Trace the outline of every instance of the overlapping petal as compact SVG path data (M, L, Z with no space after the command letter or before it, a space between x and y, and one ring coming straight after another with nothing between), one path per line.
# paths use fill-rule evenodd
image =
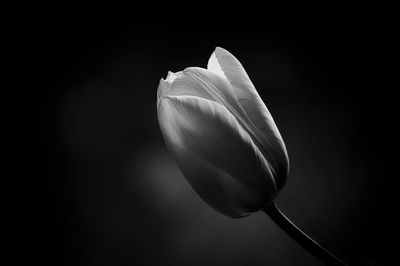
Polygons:
M278 129L270 113L255 88L242 65L234 56L224 49L217 47L211 56L208 65L208 70L225 77L229 82L239 103L249 120L249 126L252 132L255 132L255 138L259 144L258 146L271 165L274 171L275 180L279 189L285 184L289 169L289 161L285 145Z
M161 80L161 87L159 87L159 95L182 96L195 96L213 101L221 104L226 107L230 111L243 116L244 112L241 108L234 90L228 81L228 80L206 69L198 67L190 67L178 73L173 73L169 72L168 75L167 80ZM173 79L169 79L171 75L175 75Z
M246 215L250 212L258 210L275 197L277 190L270 167L264 157L254 143L251 137L238 121L236 117L223 105L207 97L175 95L161 95L159 92L158 109L159 124L165 140L169 149L174 155L183 173L200 196L213 207L223 213L232 217L240 217Z

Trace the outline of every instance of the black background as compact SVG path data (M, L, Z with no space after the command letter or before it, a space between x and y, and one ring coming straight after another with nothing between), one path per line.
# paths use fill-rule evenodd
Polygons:
M31 229L35 235L32 245L39 250L34 254L41 264L58 265L322 265L296 244L261 212L242 219L231 219L215 212L200 199L181 174L166 149L159 130L156 113L156 92L159 80L170 71L176 72L190 66L206 67L208 59L216 46L224 47L240 60L272 114L287 145L291 164L291 172L286 186L277 198L278 205L298 226L342 257L357 260L378 261L388 266L392 255L389 243L392 239L387 212L393 211L387 188L393 185L394 167L389 162L391 151L389 132L393 125L394 108L391 88L383 84L387 62L385 51L389 42L385 27L377 16L335 13L327 17L322 13L316 18L304 15L283 17L267 21L262 17L248 23L241 23L242 17L236 16L233 24L225 20L213 22L217 15L203 16L209 23L191 23L198 18L155 14L139 17L140 10L135 12L135 20L127 23L106 15L78 18L71 16L44 18L32 30L31 41L37 64L33 64L41 85L38 90L40 111L40 138L44 156L39 158L44 170L44 176L35 181L45 193L38 193L39 201L34 210L35 224Z

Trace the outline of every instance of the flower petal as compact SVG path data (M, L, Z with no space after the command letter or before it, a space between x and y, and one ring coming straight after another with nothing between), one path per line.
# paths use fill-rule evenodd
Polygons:
M276 196L277 189L268 164L248 134L241 126L233 115L223 106L215 102L206 99L193 96L167 96L160 99L158 103L158 114L160 127L169 150L173 153L184 175L200 196L215 209L231 217L241 217L260 209Z
M223 77L208 70L202 68L196 67L191 67L184 70L184 74L191 78L194 84L201 87L205 91L206 91L210 98L209 99L221 104L226 107L229 111L237 116L243 117L244 113L239 103L235 92L230 84L227 79Z
M187 75L187 70L186 70L175 73L169 72L168 71L168 75L166 79L161 79L160 84L158 90L158 97L169 96L177 96L188 95L195 96L211 100L212 96L203 88L201 84L197 82L191 77Z
M203 68L195 67L189 67L182 71L175 73L169 72L166 80L161 79L160 83L159 92L158 91L159 96L163 96L167 95L172 96L196 96L217 102L227 107L232 112L243 112L238 101L234 91L227 79Z
M272 166L274 171L278 188L281 189L285 183L289 168L289 161L285 145L278 129L270 113L255 88L240 62L231 54L223 48L217 47L211 56L208 65L209 70L220 74L220 69L229 82L240 104L250 121L254 132L261 145L260 149Z
M208 70L197 67L189 67L183 71L176 73L169 72L166 80L161 79L158 91L159 97L166 96L194 96L213 101L222 105L230 111L247 131L251 131L252 130L248 127L247 116L240 105L233 89L228 80L225 78Z

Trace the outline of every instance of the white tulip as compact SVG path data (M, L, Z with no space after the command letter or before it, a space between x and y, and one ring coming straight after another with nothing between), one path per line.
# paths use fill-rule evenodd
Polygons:
M201 198L214 208L222 213L231 217L241 217L262 209L274 200L278 192L285 184L289 169L289 161L285 145L270 113L260 97L240 62L226 50L218 47L210 57L207 68L191 67L176 73L169 72L166 80L161 79L157 94L157 104L159 123L163 136L168 148L175 158L183 174Z

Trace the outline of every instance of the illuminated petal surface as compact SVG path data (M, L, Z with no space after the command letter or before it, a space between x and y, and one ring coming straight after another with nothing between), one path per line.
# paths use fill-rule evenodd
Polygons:
M257 145L272 167L277 185L280 190L285 183L289 168L289 161L285 145L278 129L270 113L255 88L240 62L230 53L224 49L217 47L211 56L208 63L208 70L226 78L229 82L239 103L249 120L248 125L255 134L253 137Z
M169 149L174 155L182 172L200 196L215 209L231 217L241 217L258 210L275 197L277 192L276 186L267 162L248 134L238 122L235 116L224 106L212 100L196 96L166 96L159 92L158 109L159 123L165 140ZM159 87L164 87L162 81Z

